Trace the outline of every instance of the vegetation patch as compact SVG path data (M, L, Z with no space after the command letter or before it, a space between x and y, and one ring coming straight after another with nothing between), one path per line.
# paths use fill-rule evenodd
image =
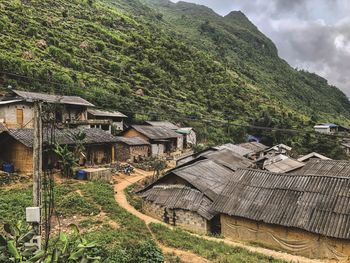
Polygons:
M93 216L98 214L100 211L96 204L95 204L86 198L80 195L80 194L76 192L72 192L68 194L57 200L56 206L56 210L59 215L70 216L76 214L85 216L89 215Z
M152 231L158 240L160 242L167 246L177 248L177 249L190 251L203 257L213 262L221 263L234 262L281 262L285 262L283 261L274 259L274 258L259 254L250 252L245 249L228 245L223 242L218 242L206 240L191 234L186 231L177 228L173 230L163 225L151 223L150 227Z

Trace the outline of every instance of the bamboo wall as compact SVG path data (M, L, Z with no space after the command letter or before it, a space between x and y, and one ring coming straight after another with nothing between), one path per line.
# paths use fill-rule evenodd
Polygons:
M304 256L309 258L326 260L326 262L350 262L350 241L332 238L329 238L298 229L285 227L263 223L241 218L225 215L221 215L221 234L225 237L237 241L253 242L265 247L280 251L284 251L293 254Z

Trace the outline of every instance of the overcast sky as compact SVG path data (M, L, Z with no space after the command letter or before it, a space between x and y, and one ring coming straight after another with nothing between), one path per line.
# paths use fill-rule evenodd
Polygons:
M264 33L274 41L278 48L280 56L288 61L292 66L309 70L318 74L328 79L330 84L336 85L350 97L350 0L187 0L185 1L205 5L210 7L220 14L225 15L234 10L240 10L245 13L252 22Z

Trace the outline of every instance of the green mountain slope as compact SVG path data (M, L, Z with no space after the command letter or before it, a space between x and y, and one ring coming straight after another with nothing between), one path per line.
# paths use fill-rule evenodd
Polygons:
M80 95L101 107L120 110L135 118L166 118L195 125L193 119L199 118L223 120L229 118L239 123L262 123L282 127L302 127L310 124L309 120L337 120L348 123L350 117L350 103L342 92L328 85L327 81L315 75L293 69L284 61L279 58L274 44L266 37L240 12L233 12L225 17L221 17L208 8L185 3L173 4L165 0L159 1L96 0L14 0L10 1L0 0L0 86L11 85L22 89Z

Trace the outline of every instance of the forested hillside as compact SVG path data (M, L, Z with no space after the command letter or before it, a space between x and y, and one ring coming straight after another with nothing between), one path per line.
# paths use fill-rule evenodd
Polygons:
M104 108L120 110L135 118L165 118L193 125L196 119L230 119L236 123L262 123L270 126L299 128L318 120L337 120L346 124L350 118L350 103L344 94L336 88L328 85L327 81L314 74L295 70L278 57L277 48L241 12L234 12L223 18L207 8L185 3L173 4L164 0L131 1L123 0L10 0L0 0L0 85L5 87L11 85L21 89L79 95ZM210 127L205 132L211 134Z

